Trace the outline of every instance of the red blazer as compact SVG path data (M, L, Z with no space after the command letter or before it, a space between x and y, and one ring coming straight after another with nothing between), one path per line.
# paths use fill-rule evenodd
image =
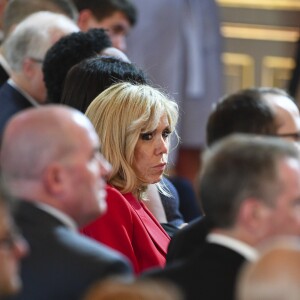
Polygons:
M116 189L111 186L107 186L107 212L103 215L82 229L82 233L119 251L129 258L133 265L136 275L147 269L153 267L161 267L165 266L167 249L170 239L168 235L155 218L142 202L137 200L132 193L122 194Z

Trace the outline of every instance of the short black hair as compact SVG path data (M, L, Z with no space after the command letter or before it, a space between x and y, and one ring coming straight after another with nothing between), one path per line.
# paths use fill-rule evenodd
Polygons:
M209 117L206 128L206 136L207 144L209 145L232 133L246 133L268 135L275 135L277 127L275 119L275 114L271 107L267 102L263 100L262 93L259 89L252 88L254 89L246 89L230 95L226 96L218 103L216 105Z
M64 82L69 69L76 64L85 59L99 54L104 49L112 46L111 40L104 29L92 29L87 32L79 32L73 33L62 38L51 47L47 52L44 60L43 67L44 79L47 90L47 102L54 103L59 103L61 98Z
M121 11L125 15L132 26L134 26L136 22L137 18L137 12L135 7L131 0L73 0L73 1L77 8L79 12L85 9L89 9L93 14L98 21L102 20L107 17L111 16L115 11Z
M133 64L128 62L125 62L117 58L104 56L100 56L87 59L73 66L68 73L66 78L61 100L62 103L73 107L83 112L84 113L91 102L103 91L115 83L124 82L129 82L135 84L146 84L148 83L146 75L143 71Z

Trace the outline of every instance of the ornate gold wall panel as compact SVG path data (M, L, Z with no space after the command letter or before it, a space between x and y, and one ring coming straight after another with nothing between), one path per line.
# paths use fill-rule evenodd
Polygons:
M280 27L264 26L248 24L223 23L221 30L224 37L227 38L247 39L256 40L263 40L287 42L295 42L298 40L299 32L298 28L294 28L286 27L284 28Z
M250 55L246 55L234 53L223 53L223 57L222 57L225 68L225 72L226 84L231 90L237 90L241 88L246 88L254 85L254 62Z
M224 67L224 71L225 93L230 93L242 88L254 86L273 86L282 88L286 88L294 63L293 59L296 48L296 43L299 37L300 29L300 0L216 0L220 7L221 27L221 32L224 38L224 53L223 57Z
M217 0L217 1L221 6L228 7L247 8L252 9L257 9L278 10L300 10L300 1L298 0Z
M290 77L291 70L294 68L295 64L293 59L284 57L277 57L267 56L263 58L262 67L262 85L265 86L287 86L287 83Z

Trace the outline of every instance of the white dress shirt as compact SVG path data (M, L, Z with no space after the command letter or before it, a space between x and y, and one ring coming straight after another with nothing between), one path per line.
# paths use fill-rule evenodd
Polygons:
M40 209L46 212L54 217L60 221L70 229L70 230L77 231L77 227L74 221L68 215L57 209L49 205L43 203L39 203L35 202L35 205Z
M254 248L247 244L241 241L225 235L215 233L211 233L206 237L207 242L217 244L223 246L232 250L238 253L243 256L246 260L250 261L254 261L258 258L258 254L256 250Z

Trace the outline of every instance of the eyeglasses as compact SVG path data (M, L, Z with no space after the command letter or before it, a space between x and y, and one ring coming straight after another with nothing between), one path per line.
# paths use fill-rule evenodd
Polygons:
M294 133L286 133L278 134L275 136L286 138L291 138L297 141L300 141L300 132L296 132Z

